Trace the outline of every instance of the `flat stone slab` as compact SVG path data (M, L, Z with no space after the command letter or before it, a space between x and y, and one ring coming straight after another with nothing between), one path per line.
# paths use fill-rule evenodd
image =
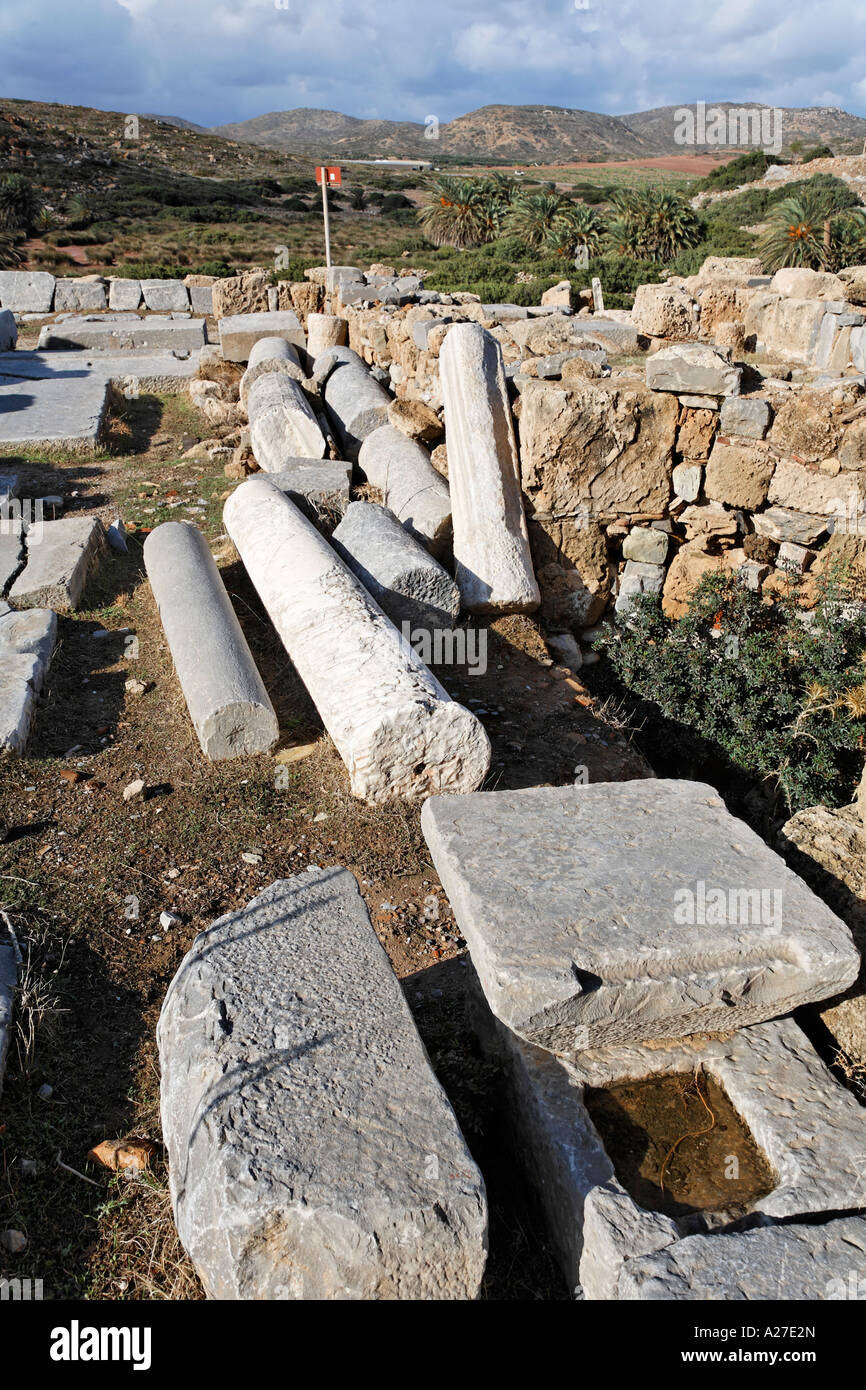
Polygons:
M623 1301L822 1301L863 1300L866 1290L866 1218L848 1215L820 1225L793 1225L713 1237L710 1241L700 1237L685 1240L660 1253L626 1264L613 1297Z
M732 364L723 351L706 344L684 343L665 347L646 360L646 383L651 390L719 397L738 395L741 387L742 369Z
M13 453L26 450L62 448L74 453L95 449L101 437L109 404L109 384L104 376L87 374L73 381L63 375L35 378L7 374L0 365L0 452Z
M44 327L40 333L38 344L39 350L51 350L77 347L121 351L147 348L154 352L171 348L195 350L206 345L206 321L202 318L173 318L153 316L142 318L137 315L95 316L71 317Z
M104 531L99 518L87 516L73 516L36 524L26 532L26 564L9 591L9 602L15 609L50 608L60 612L68 612L77 608L87 581L104 547Z
M568 1062L522 1040L487 1015L480 1022L485 1048L498 1053L503 1073L509 1119L515 1131L522 1162L545 1212L552 1243L571 1289L580 1288L587 1299L612 1299L625 1263L696 1236L711 1253L715 1230L739 1224L744 1227L854 1209L863 1205L866 1120L854 1096L834 1079L793 1019L776 1020L723 1035L698 1035L661 1045L591 1049ZM623 1082L670 1075L692 1078L696 1071L721 1086L777 1176L776 1186L754 1202L738 1200L738 1177L725 1175L725 1206L717 1211L691 1212L675 1218L640 1206L623 1185L585 1104L585 1088L606 1088Z
M18 954L16 946L4 924L0 920L0 1092L1 1094L11 1032L15 993L18 975Z
M859 960L847 927L746 824L731 816L713 787L690 781L644 780L430 798L422 810L421 826L493 1013L522 1037L563 1055L613 1042L639 1042L707 1030L739 1028L841 992L857 977Z
M271 481L305 511L309 508L332 510L343 514L349 506L352 465L346 462L293 457L284 460L284 468L279 472L268 475Z
M344 869L315 869L274 883L242 910L221 918L198 936L169 989L158 1024L163 1129L169 1155L171 1192L178 1232L213 1299L470 1299L476 1297L485 1266L487 1218L484 1185L424 1050L401 989L374 931L352 875Z
M303 350L306 345L306 337L296 314L292 311L274 311L231 316L219 320L220 347L225 360L240 362L247 362L256 342L263 338L273 337L281 338Z
M0 605L0 753L18 755L23 754L30 728L36 700L42 688L53 654L56 639L57 621L55 613L47 610L34 609L25 613L14 612L6 602Z
M30 380L63 379L71 388L81 381L101 377L121 391L144 393L178 393L186 389L188 381L197 374L201 350L178 349L180 356L171 351L152 353L140 351L118 352L99 350L84 352L79 350L23 351L0 355L0 377L21 378Z

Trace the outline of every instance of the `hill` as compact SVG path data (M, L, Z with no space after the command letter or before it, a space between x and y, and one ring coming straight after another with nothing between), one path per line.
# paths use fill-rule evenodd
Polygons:
M248 121L215 127L213 133L235 140L305 153L317 159L402 156L442 161L539 163L546 164L595 159L613 160L682 154L684 149L675 139L677 106L667 106L623 116L611 116L578 109L555 107L490 105L440 125L437 140L429 139L426 127L419 123L360 119L332 111L306 108L270 113ZM841 153L851 152L849 147L856 143L858 153L866 136L866 120L835 108L781 108L783 146L800 139L805 145L826 144ZM719 102L714 105L727 111L739 107L737 103Z

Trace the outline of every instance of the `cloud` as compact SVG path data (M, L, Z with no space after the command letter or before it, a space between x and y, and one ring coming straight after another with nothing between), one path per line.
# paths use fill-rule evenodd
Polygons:
M30 0L29 6L8 6L0 16L0 90L4 95L178 115L210 126L303 105L332 108L362 116L422 121L432 112L444 121L478 106L499 103L557 105L623 114L648 107L725 99L797 106L838 105L866 115L866 8L829 0L818 11L790 5L790 0L725 0L725 4L688 6L673 0L535 0L444 0L431 6L430 0L74 0Z

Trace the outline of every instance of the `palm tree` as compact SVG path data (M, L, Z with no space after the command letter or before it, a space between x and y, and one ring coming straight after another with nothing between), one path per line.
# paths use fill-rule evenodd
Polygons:
M430 183L430 201L422 207L419 214L420 220L430 238L438 245L450 245L460 249L476 246L492 239L496 235L497 225L496 209L485 181L470 178L462 179L441 175Z
M633 257L669 261L683 248L697 244L701 239L703 232L701 220L685 199L662 188L650 187L633 191L618 190L611 199L616 215L608 227L608 245L614 253Z
M600 249L605 229L604 221L596 210L584 203L578 203L569 206L553 224L545 235L543 244L547 248L571 259L578 247L585 247L587 258L595 256Z
M568 215L574 208L567 198L560 194L545 192L526 192L513 200L506 219L506 230L523 241L528 246L536 248L544 244L551 234L561 234L564 230Z
M11 172L0 178L0 228L13 231L26 231L30 229L38 216L42 205L40 197L31 182L21 174Z
M0 270L7 269L14 269L21 265L26 258L16 245L13 234L5 231L0 230Z
M866 223L866 207L839 208L834 202L832 193L822 190L816 192L808 190L801 195L784 199L773 208L768 218L768 226L757 249L768 273L791 265L824 270L847 257L848 248L856 249L860 246Z

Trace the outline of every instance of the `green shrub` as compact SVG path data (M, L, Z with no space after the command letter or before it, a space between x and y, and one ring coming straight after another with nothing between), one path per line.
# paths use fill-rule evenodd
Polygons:
M187 267L182 267L160 263L142 262L126 262L117 267L117 278L148 279L183 279L189 272Z
M725 189L729 189L762 178L768 167L787 162L771 154L767 155L763 150L757 149L743 154L725 164L714 169L700 182L693 187L696 192L711 191L715 192Z
M673 621L663 613L657 596L640 596L604 642L614 672L625 690L647 703L650 718L662 721L681 749L703 740L704 752L721 758L740 774L777 792L791 812L820 802L834 807L850 802L863 762L862 743L866 727L866 608L856 602L838 570L822 580L814 612L806 622L798 603L798 586L792 575L789 595L770 605L730 574L710 574L696 587L684 617Z

